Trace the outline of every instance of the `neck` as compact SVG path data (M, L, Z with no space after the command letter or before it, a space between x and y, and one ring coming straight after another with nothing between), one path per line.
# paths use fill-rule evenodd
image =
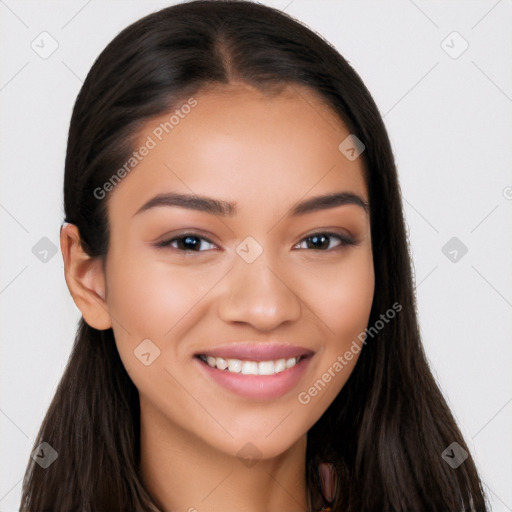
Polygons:
M251 462L218 450L191 433L162 416L141 397L141 415L140 472L145 485L162 511L169 512L211 512L221 510L225 512L266 512L273 509L282 512L309 511L305 464L306 444L306 434L282 454L275 457Z

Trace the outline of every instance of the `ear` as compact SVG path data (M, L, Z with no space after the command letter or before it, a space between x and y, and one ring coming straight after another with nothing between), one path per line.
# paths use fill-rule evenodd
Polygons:
M68 288L76 305L80 310L85 321L90 326L99 330L103 330L113 327L106 300L106 282L102 264L102 259L98 257L91 257L83 250L77 225L67 223L60 227L60 244L64 262L65 278Z

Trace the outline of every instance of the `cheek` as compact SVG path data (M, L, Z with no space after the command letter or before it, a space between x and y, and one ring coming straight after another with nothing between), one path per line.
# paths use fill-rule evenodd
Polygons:
M155 379L161 378L164 368L171 367L182 360L185 346L180 342L181 337L186 335L187 330L193 327L191 323L203 310L204 297L212 286L212 275L204 270L200 271L176 265L172 266L162 258L150 258L144 253L137 253L134 249L130 256L118 257L117 261L113 254L108 274L108 306L113 322L113 329L117 348L126 370L136 385L140 390L154 386ZM159 356L147 367L137 358L137 354L147 353L140 348L148 346ZM154 345L146 343L148 338Z
M187 313L200 299L204 293L200 275L185 271L181 268L171 268L162 261L150 261L134 251L131 256L112 258L108 274L108 306L113 322L113 329L117 348L125 369L140 392L153 397L158 381L163 386L173 386L173 381L163 372L168 360L174 361L178 358L179 344L169 342L170 337L182 328L182 324L186 324ZM144 361L145 353L150 353ZM173 393L180 392L177 387Z
M142 258L122 258L117 266L112 265L109 277L109 289L108 306L112 315L130 334L134 338L146 337L150 338L161 339L185 316L192 306L198 302L206 291L205 276L199 272L187 271L179 267L173 268L163 261L154 261L150 263Z
M374 288L374 281L373 260L369 251L354 251L350 258L340 264L322 271L322 275L317 274L306 279L305 287L307 291L305 295L311 308L324 324L325 331L333 343L329 343L329 348L334 344L340 351L346 344L350 344L357 335L366 328L373 300Z
M308 289L313 311L322 320L325 343L314 372L314 378L300 392L297 398L307 417L314 423L332 402L348 380L357 362L363 348L360 336L366 330L373 300L374 288L374 274L371 253L360 252L354 258L342 265L333 267L329 275L323 274L322 279L325 286L318 286L318 276L316 288L310 282Z

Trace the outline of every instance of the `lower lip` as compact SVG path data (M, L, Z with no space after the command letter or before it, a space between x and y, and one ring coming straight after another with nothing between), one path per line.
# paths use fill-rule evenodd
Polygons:
M276 374L270 375L248 375L221 370L210 366L199 358L194 358L206 375L223 387L236 394L243 397L258 400L265 400L274 399L282 396L289 392L296 386L308 367L312 356L301 359L295 366Z

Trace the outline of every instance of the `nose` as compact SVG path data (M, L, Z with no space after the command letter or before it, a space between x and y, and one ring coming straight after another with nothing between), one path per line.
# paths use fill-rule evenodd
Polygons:
M221 319L226 322L237 322L249 324L259 331L270 331L275 329L283 323L287 322L291 323L298 320L301 314L301 302L290 280L275 262L270 262L266 257L266 252L265 251L251 264L238 257L234 263L234 268L227 274L223 292L219 300L218 313Z

